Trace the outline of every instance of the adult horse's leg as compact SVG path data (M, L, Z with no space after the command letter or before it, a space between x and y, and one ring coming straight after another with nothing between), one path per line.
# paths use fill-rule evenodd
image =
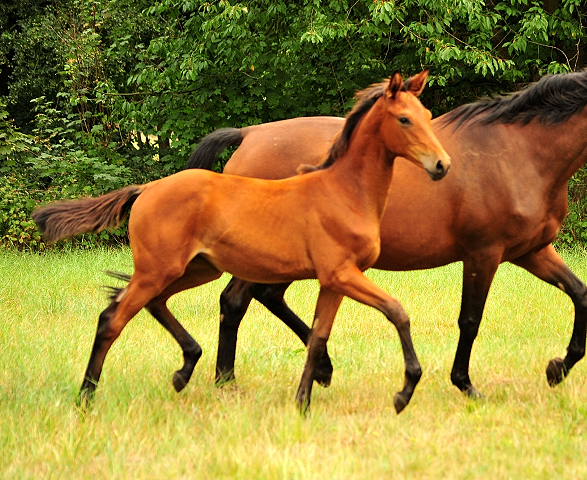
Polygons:
M252 283L249 290L253 298L257 300L282 321L295 333L302 342L306 345L311 331L309 327L289 308L284 299L284 295L291 282L279 284L262 284ZM333 367L325 344L323 354L318 360L314 374L314 379L321 385L325 387L329 386L332 378Z
M310 403L311 384L313 369L326 344L337 308L340 302L341 295L345 295L359 302L373 307L381 311L396 328L400 337L405 363L405 380L403 389L394 395L394 406L397 413L401 412L408 404L421 377L422 371L413 346L410 330L410 320L400 303L364 276L355 265L338 272L330 281L328 288L322 287L319 296L315 319L309 343L308 359L296 398L298 405L303 412ZM327 314L321 317L323 309Z
M513 262L546 282L555 286L569 295L575 307L575 315L573 331L567 350L567 354L564 359L556 358L550 360L546 370L547 379L550 386L555 386L565 378L572 367L585 355L587 329L587 287L569 268L550 244L546 247L536 252L532 252Z
M216 381L218 385L235 379L234 368L238 329L252 298L254 298L280 319L307 345L310 328L291 311L285 302L283 297L286 290L291 283L275 284L271 285L250 283L233 277L222 293L220 299L220 307L221 315L216 372ZM319 360L315 372L315 381L324 386L328 386L331 381L333 368L326 349L323 355Z
M238 331L241 321L245 314L252 299L249 290L251 283L232 276L230 281L221 294L220 299L220 314L219 337L216 370L216 384L220 385L235 380L234 369L236 350Z
M472 347L478 331L488 293L496 271L500 262L500 255L481 255L476 258L464 261L463 268L463 284L461 310L458 321L460 335L451 375L452 383L468 396L472 398L479 398L483 395L472 385L469 375L469 365Z

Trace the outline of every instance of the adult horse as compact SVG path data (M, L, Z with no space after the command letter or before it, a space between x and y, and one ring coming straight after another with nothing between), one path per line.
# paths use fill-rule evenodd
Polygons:
M459 261L463 262L462 304L458 320L460 336L451 375L452 383L472 398L481 396L470 380L469 365L472 346L478 332L489 288L500 263L510 261L567 293L575 306L574 328L565 359L552 359L545 370L550 386L560 383L570 370L585 354L587 314L587 289L551 246L566 214L568 180L587 160L587 70L579 73L547 76L525 90L506 97L497 97L462 106L432 121L434 131L452 159L453 169L446 180L425 189L426 178L411 164L400 159L396 163L388 204L381 223L381 253L373 268L398 271L433 268ZM230 145L240 145L225 166L224 173L263 178L282 178L294 175L299 163L319 163L342 128L343 120L335 117L309 117L282 121L243 128L218 130L203 139L188 163L187 168L211 168L216 153ZM289 284L265 286L246 282L233 278L221 296L221 323L216 373L218 382L234 378L234 364L238 327L253 296L287 324L306 344L309 328L284 304L283 295ZM329 384L332 368L326 353L316 377L324 384Z
M398 414L408 403L422 373L412 344L408 317L398 302L361 274L374 263L379 253L379 223L386 204L395 156L402 155L425 169L433 180L442 179L448 170L451 161L430 129L431 113L416 99L426 84L426 71L404 82L398 72L387 82L362 91L362 99L348 116L343 131L322 168L308 174L277 181L269 181L217 174L202 170L189 170L143 185L127 187L99 197L49 205L36 210L32 218L50 241L86 232L96 232L119 224L130 209L129 234L135 269L127 287L114 292L112 301L100 316L94 344L81 389L81 400L88 400L96 388L107 352L126 324L144 307L171 333L183 350L185 366L174 374L173 383L177 391L185 387L201 354L201 348L167 309L167 300L176 293L215 280L225 271L249 281L270 283L317 277L321 285L307 360L296 397L299 408L304 411L309 405L316 361L322 356L340 302L345 295L380 310L397 328L403 349L405 364L405 387L393 397Z

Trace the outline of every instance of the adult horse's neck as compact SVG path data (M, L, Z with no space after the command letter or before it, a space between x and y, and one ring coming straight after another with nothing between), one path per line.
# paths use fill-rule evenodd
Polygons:
M543 123L536 120L520 128L528 131L522 132L535 147L536 155L536 162L540 162L540 167L547 182L546 187L555 191L561 188L565 188L572 175L587 162L587 107L573 115L565 122L558 124Z
M384 126L385 115L383 99L379 99L370 110L360 121L352 135L346 152L337 159L324 173L336 177L338 183L355 198L355 204L357 208L365 209L381 218L386 205L392 177L393 162L398 153L389 151L385 145L380 130Z
M553 162L558 160L560 172L560 181L566 184L573 174L577 172L587 161L587 107L580 112L572 116L569 120L552 131L553 140L552 145L556 142L557 151L553 151Z

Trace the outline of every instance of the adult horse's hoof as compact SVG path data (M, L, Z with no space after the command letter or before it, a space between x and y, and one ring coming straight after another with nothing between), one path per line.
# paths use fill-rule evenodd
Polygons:
M478 391L473 385L470 385L469 387L464 390L463 391L463 392L468 398L473 400L477 400L485 398L485 396Z
M84 414L88 413L90 410L92 405L93 395L88 393L85 389L78 394L76 401L76 405L79 410Z
M399 392L394 395L394 406L398 415L408 404L409 403L409 399L404 398L404 396Z
M215 380L215 385L220 388L236 386L236 378L234 374L234 370L232 370L228 373L221 373L217 372Z
M567 373L562 359L557 357L551 360L550 361L546 369L546 373L548 384L552 387L562 382Z
M176 371L175 373L174 371L172 382L174 387L177 392L179 392L184 389L187 384L189 379L185 379L183 375L182 375L180 371Z

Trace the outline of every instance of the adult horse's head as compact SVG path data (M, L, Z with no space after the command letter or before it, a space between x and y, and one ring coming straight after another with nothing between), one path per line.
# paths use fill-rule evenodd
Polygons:
M400 73L396 72L384 86L384 90L380 102L384 102L386 117L382 124L381 132L386 146L393 154L399 155L424 168L433 180L439 180L445 176L451 165L450 158L432 131L431 123L432 113L422 105L418 98L425 86L429 71L426 70L404 82Z

